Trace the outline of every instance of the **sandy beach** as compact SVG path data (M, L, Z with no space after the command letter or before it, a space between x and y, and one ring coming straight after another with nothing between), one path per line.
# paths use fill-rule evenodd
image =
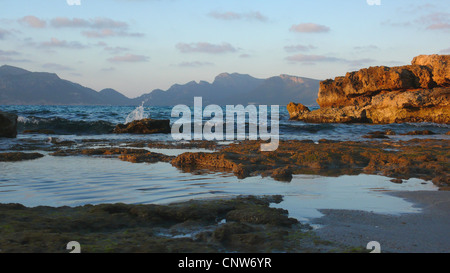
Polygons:
M332 210L334 209L321 210L324 216L313 221L314 223L323 226L316 230L318 236L324 240L328 240L336 243L355 246L366 246L369 241L376 241L381 244L381 253L450 253L450 236L450 216L448 212L450 208L450 192L446 191L417 191L415 192L400 192L388 193L404 199L413 203L423 211L421 213L417 213L397 215L386 215L354 210Z

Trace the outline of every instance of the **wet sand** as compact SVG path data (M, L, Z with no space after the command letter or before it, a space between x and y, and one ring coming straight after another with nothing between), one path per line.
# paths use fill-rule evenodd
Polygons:
M438 191L434 192L426 191L417 191L415 192L401 192L389 193L414 203L418 207L422 209L422 213L416 213L397 215L386 215L354 210L335 210L331 209L321 210L324 216L313 220L314 224L322 225L323 226L315 231L321 239L349 246L360 247L364 247L371 241L376 241L380 243L382 253L450 253L450 191Z

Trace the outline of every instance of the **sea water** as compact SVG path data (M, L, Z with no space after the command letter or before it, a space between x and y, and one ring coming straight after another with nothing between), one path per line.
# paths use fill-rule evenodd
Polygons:
M126 162L115 159L73 156L63 157L54 157L43 151L36 151L46 155L42 158L30 161L14 162L0 162L0 203L19 203L29 206L77 206L87 204L116 203L165 204L203 198L229 197L248 194L261 195L279 194L284 196L284 202L272 206L288 209L291 216L304 220L321 216L319 209L354 209L393 214L420 212L414 205L400 198L385 194L390 191L417 190L438 190L433 184L419 179L411 179L401 184L390 183L390 178L372 175L329 177L309 175L295 175L290 183L278 182L269 177L250 177L241 180L231 174L216 172L197 174L185 173L166 163L147 164ZM55 130L51 136L66 140L102 139L118 145L124 141L171 141L170 134L142 135L118 135L110 133L116 124L123 123L135 118L150 117L156 119L170 119L171 107L146 107L142 105L137 107L97 106L1 106L2 111L15 113L19 116L18 135L16 139L0 139L0 152L9 151L12 146L26 142L43 142L50 136L39 134L22 134L23 130L40 129ZM425 123L412 123L381 125L353 124L309 124L289 120L289 115L286 109L280 108L280 139L309 139L315 141L322 139L364 141L361 136L373 131L393 130L399 134L415 130L431 130L437 134L430 136L389 136L394 140L405 140L413 138L429 137L448 139L445 133L450 129L448 125ZM153 151L175 155L189 150L158 149Z

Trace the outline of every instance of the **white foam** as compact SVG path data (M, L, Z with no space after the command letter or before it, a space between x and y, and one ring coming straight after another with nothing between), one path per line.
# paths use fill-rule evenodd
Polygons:
M150 115L145 113L144 105L143 107L144 103L143 101L142 104L132 111L127 117L125 123L129 123L132 122L136 120L141 120L146 118Z

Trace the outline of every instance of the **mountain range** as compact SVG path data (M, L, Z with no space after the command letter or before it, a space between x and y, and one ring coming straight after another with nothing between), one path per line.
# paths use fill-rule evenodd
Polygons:
M217 76L211 84L205 81L198 82L193 81L183 84L176 84L165 90L157 89L136 98L129 98L114 89L104 89L99 92L61 78L54 73L40 72L31 72L24 69L3 64L0 68L0 105L140 105L145 101L145 105L156 106L173 106L178 104L193 105L194 97L200 95L203 99L203 104L234 105L241 104L246 105L250 104L265 105L286 105L291 101L301 101L307 105L316 105L319 87L319 80L286 75L275 76L265 79L259 79L245 74L231 73L223 73Z

